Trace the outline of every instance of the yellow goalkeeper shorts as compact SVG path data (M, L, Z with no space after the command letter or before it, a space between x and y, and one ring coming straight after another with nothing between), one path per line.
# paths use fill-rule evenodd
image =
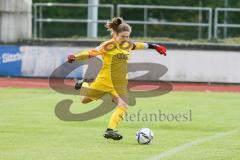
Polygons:
M113 96L113 97L117 97L126 96L127 94L127 86L113 86L115 87L108 86L103 83L99 81L95 81L91 83L83 82L82 87L80 93L81 96L85 96L91 98L92 100L96 100L100 98L106 94L109 94Z

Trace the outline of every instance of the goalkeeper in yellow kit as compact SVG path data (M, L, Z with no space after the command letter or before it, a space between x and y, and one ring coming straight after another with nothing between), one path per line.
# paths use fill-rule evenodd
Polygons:
M104 134L104 138L109 138L114 140L118 140L122 139L122 135L121 135L115 130L118 125L120 121L122 121L126 113L128 108L127 97L127 86L128 82L127 75L128 72L127 67L127 62L129 58L129 54L131 50L138 49L155 49L159 53L166 56L166 48L157 44L149 43L133 42L133 43L129 41L130 34L131 32L131 28L128 24L124 22L122 18L118 17L114 17L111 22L109 22L104 26L111 31L112 39L102 43L101 45L93 49L68 56L68 62L71 63L75 61L82 61L96 56L101 55L103 60L103 65L95 80L91 83L84 82L80 83L78 81L77 86L82 88L80 92L82 96L81 99L82 103L88 103L94 100L101 98L104 94L108 93L112 95L113 100L116 104L116 108L111 117L107 128Z

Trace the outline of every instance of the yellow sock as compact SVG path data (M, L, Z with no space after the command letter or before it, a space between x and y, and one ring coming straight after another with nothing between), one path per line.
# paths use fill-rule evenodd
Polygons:
M117 106L115 111L113 113L111 117L109 122L108 127L109 128L113 129L113 130L118 126L119 122L123 120L124 116L125 115L127 111L127 107L119 106Z

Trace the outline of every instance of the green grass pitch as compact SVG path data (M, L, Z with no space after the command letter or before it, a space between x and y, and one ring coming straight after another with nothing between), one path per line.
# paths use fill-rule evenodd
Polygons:
M99 118L93 120L82 122L68 122L60 120L55 116L54 109L57 102L67 98L75 100L71 110L74 114L92 109L97 106L100 102L96 101L85 105L81 104L78 96L73 96L60 94L48 89L1 88L0 91L0 160L91 160L95 159L100 160L106 160L110 159L117 160L131 159L129 160L158 159L162 156L164 160L207 160L239 160L240 150L240 93L234 93L189 92L171 92L161 96L149 98L137 98L137 102L136 106L131 106L129 110L129 115L135 114L140 110L144 114L157 113L160 109L162 113L171 114L181 114L188 113L191 109L191 114L192 120L186 121L146 121L133 119L136 121L125 120L120 125L118 129L123 136L123 140L119 141L107 140L103 138L103 133L107 125L111 112ZM154 139L150 145L139 145L134 137L137 130L144 127L150 128L154 133ZM228 133L224 136L215 136L215 135ZM206 138L206 141L200 141Z

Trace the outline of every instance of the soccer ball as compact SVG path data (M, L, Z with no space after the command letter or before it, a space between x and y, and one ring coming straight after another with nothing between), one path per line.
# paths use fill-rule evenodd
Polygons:
M154 135L152 131L148 128L141 128L138 132L137 130L136 137L136 138L139 144L150 144L150 143L152 140Z

